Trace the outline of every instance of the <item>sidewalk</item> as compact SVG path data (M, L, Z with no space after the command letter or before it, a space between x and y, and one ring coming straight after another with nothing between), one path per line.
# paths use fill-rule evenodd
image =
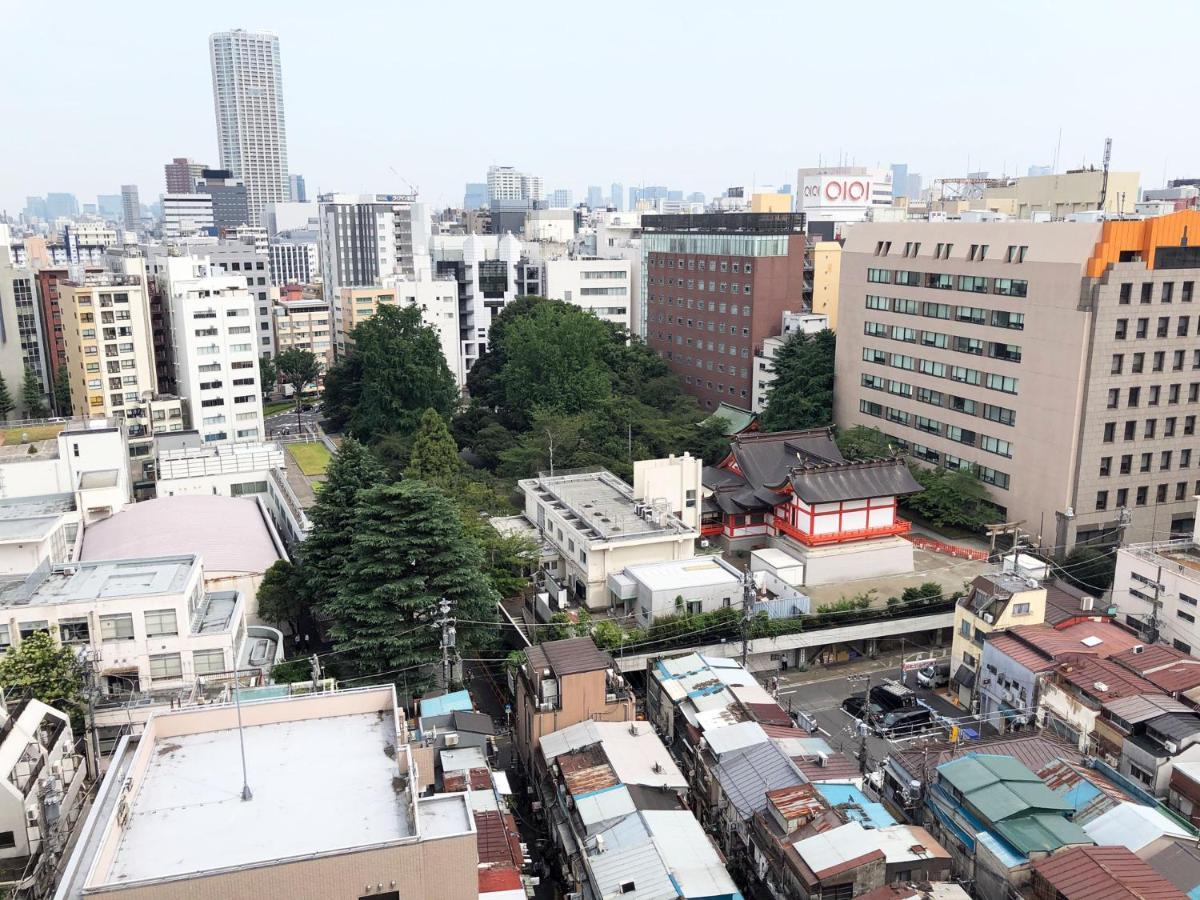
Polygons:
M916 655L926 648L912 647L902 652L896 651L881 654L874 658L860 657L850 662L827 665L814 665L803 671L790 668L785 672L773 673L779 676L781 687L796 687L823 681L845 678L850 676L883 671L900 669L905 658ZM950 648L940 648L944 655Z

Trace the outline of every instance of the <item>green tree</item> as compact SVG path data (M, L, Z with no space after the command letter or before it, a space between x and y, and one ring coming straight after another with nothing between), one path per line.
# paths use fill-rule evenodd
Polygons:
M1116 554L1112 549L1106 550L1095 547L1079 546L1069 553L1058 571L1060 576L1079 589L1098 596L1111 587L1114 578L1116 562Z
M0 375L0 420L6 420L9 414L14 408L15 405L13 401L6 382L2 375Z
M427 409L422 416L413 440L406 471L406 477L423 480L444 488L449 487L462 468L457 446L442 416L435 409Z
M72 402L70 376L66 366L61 366L55 376L53 384L53 402L56 414L62 417L69 417L72 412Z
M839 449L846 459L854 461L859 460L881 458L895 456L895 451L889 440L879 429L862 426L856 426L838 433L836 440Z
M624 631L616 623L609 619L602 619L596 623L592 630L592 637L599 648L606 650L618 650L625 639Z
M498 596L483 574L483 555L476 541L465 531L453 502L435 487L420 481L406 481L369 488L357 495L348 559L341 583L323 606L332 623L331 632L339 657L354 673L393 681L398 670L404 670L409 683L427 680L437 670L433 663L440 659L439 630L432 626L441 598L450 601L457 621L457 651L465 657L476 653L495 638Z
M420 309L414 306L399 308L391 305L381 307L372 317L359 324L352 332L353 349L347 358L333 367L327 381L325 402L331 419L362 441L372 442L390 433L413 431L425 409L432 408L447 420L458 405L459 391L441 350L440 338L436 331L422 322ZM335 390L328 390L331 377Z
M297 434L302 433L302 417L303 391L305 386L316 381L320 374L321 368L319 360L310 350L292 347L277 354L274 363L278 373L293 389L293 395L297 417Z
M272 668L270 674L272 681L277 684L289 684L303 682L308 682L312 680L312 663L310 657L298 657L275 664Z
M899 601L905 605L926 605L942 599L947 593L938 582L930 581L917 586L904 588Z
M46 632L38 631L26 638L0 658L0 687L15 694L31 696L62 711L79 715L83 688L83 669L74 651L60 645Z
M278 374L278 370L275 362L270 356L260 355L259 360L259 365L260 387L264 398L270 396L274 391L277 384Z
M986 488L973 470L952 470L927 468L913 465L912 474L925 490L904 498L904 505L934 525L980 531L986 524L996 521L996 509Z
M535 542L519 534L502 535L490 524L475 516L473 520L479 526L468 529L475 535L481 548L485 562L483 570L492 587L501 598L508 598L519 595L523 589L529 585L529 575L538 562L538 547ZM471 515L464 511L464 519L471 522Z
M342 358L334 365L328 368L325 375L322 399L326 431L340 433L346 429L357 405L361 389L361 360L353 353Z
M43 418L47 413L44 395L40 379L32 370L27 368L24 375L21 390L22 405L25 417L30 419Z
M835 337L833 331L826 329L814 334L794 333L777 352L771 364L776 377L767 390L766 408L759 419L765 431L780 431L824 426L832 423L835 356Z
M326 480L314 504L308 512L313 527L309 536L300 547L300 579L305 597L311 606L321 606L336 590L351 562L350 543L356 525L354 519L358 492L376 486L384 480L384 470L369 449L354 439L346 437L326 470Z
M281 559L272 564L264 573L257 592L258 614L263 620L277 624L286 624L295 635L302 632L301 622L308 609L308 605L300 588L297 569L290 561Z

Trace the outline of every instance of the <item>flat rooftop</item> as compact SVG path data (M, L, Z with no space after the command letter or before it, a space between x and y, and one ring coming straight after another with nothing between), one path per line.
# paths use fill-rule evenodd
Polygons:
M399 840L415 834L407 809L407 791L397 788L396 735L391 717L374 712L245 727L246 758L253 800L243 802L238 733L234 729L162 738L155 742L148 767L130 806L129 819L103 884L114 884L173 877ZM454 818L444 804L430 809L430 820Z
M591 533L593 540L610 541L661 535L694 533L670 512L657 516L650 512L640 516L637 512L638 504L630 486L609 472L601 471L575 473L522 480L518 484L527 494L531 492L565 517L578 530Z
M63 564L37 571L23 579L12 579L0 585L0 609L96 601L114 598L175 594L184 590L192 571L201 565L198 556L186 555Z
M74 494L61 493L41 496L0 500L0 543L20 542L42 539L50 533L63 516L75 510Z
M740 584L741 577L738 571L720 561L719 557L703 556L695 558L629 566L625 569L625 573L652 591L683 589L725 584L735 586Z

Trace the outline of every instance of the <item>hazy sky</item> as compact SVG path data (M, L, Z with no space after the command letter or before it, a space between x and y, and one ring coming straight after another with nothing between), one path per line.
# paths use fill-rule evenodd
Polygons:
M570 187L580 200L588 184L658 184L712 195L727 186L793 183L796 168L840 159L868 165L904 162L927 178L982 170L1023 174L1029 165L1051 163L1061 127L1060 168L1100 161L1105 136L1114 138L1113 169L1141 171L1143 187L1161 185L1164 176L1200 176L1200 127L1188 90L1195 70L1187 44L1200 27L1200 4L1189 2L1044 2L706 2L409 2L208 0L196 3L0 0L0 54L6 74L0 144L0 209L18 213L26 195L70 190L83 202L136 182L144 202L163 192L163 164L176 155L218 164L206 36L232 27L267 28L280 35L291 172L305 175L310 198L319 190L402 191L408 178L431 203L460 204L465 181L483 181L488 164L508 164L543 176L546 188Z

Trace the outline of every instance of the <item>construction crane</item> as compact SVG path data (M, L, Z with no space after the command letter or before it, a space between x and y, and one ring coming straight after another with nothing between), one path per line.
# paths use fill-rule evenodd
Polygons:
M419 194L419 188L415 186L397 171L394 166L389 166L389 168L393 174L407 185L411 192L413 197L416 198Z
M1102 167L1103 171L1098 211L1103 212L1105 208L1108 184L1111 154L1112 138L1106 138Z

